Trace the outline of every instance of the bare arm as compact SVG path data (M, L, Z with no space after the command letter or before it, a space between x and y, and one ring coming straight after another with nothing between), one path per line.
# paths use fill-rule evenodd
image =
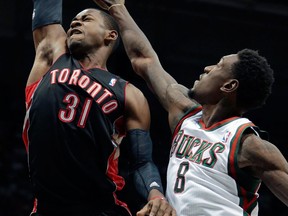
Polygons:
M54 20L49 20L49 13L55 13L55 7L62 7L62 1L56 1L61 3L56 4L52 1L44 0L34 0L34 8L37 1L37 6L36 11L34 15L34 19L39 23L35 29L34 27L33 34L34 45L36 53L33 66L28 79L27 85L29 85L40 79L47 71L55 60L62 54L66 51L66 34L61 24L54 23ZM47 5L49 6L50 10L47 10ZM35 20L31 21L34 25ZM47 22L50 24L43 24ZM42 12L45 11L45 13Z
M168 115L168 119L171 132L173 133L179 121L183 116L184 113L193 106L197 104L199 104L195 101L194 101L188 97L188 88L182 85L178 84L171 84L167 89L167 99L171 105L170 108Z
M128 84L126 90L126 110L125 114L126 124L127 130L138 129L149 130L150 128L150 112L148 103L145 97L141 91L133 85L132 84Z
M135 72L143 78L151 89L155 93L163 107L170 113L171 111L171 107L175 107L175 100L172 104L168 97L168 90L175 90L175 88L169 88L173 84L177 84L177 81L169 74L164 70L161 64L155 51L151 45L149 41L145 35L132 18L124 5L119 5L110 8L109 13L114 17L118 24L120 28L120 32L123 42L125 48L128 56L131 62L133 68ZM182 100L178 100L177 103L180 103L180 107L186 106L187 104L191 105L192 102L186 97L182 97ZM178 112L182 112L182 110L177 110Z
M239 166L243 168L244 167L249 167L253 176L260 178L276 197L278 197L284 204L288 206L288 164L286 160L282 154L276 146L269 142L260 138L255 135L249 135L244 139L241 152L239 156Z
M164 108L169 114L169 122L171 131L174 131L175 124L183 115L186 110L196 104L195 101L190 100L187 96L187 88L183 91L184 87L178 88L178 83L173 77L164 70L154 49L145 35L135 22L127 10L122 0L94 0L99 6L107 10L108 9L110 13L114 18L118 24L120 29L120 33L126 52L131 62L133 68L136 73L144 79L151 90L156 96ZM102 6L106 4L107 6Z
M177 82L169 74L165 72L161 65L157 55L151 45L147 38L136 24L130 15L125 6L119 6L110 8L110 13L116 20L120 28L120 32L126 52L131 62L133 68L135 72L139 75L146 81L148 85L156 95L166 110L169 109L169 104L167 104L166 95L166 91L170 84Z

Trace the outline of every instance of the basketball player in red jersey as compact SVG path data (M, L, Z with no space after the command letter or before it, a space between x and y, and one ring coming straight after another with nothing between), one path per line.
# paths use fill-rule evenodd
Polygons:
M106 216L130 216L131 212L128 205L117 198L117 192L124 188L125 182L118 172L119 145L125 135L129 144L131 172L133 175L135 186L141 196L148 201L151 215L175 215L175 212L164 198L160 176L156 167L152 160L152 144L149 133L150 121L150 114L147 101L141 91L130 83L109 72L106 66L109 57L119 44L118 27L111 16L102 11L94 9L86 9L77 14L72 21L69 29L66 33L61 25L62 17L62 0L34 0L34 5L32 25L34 43L36 52L34 63L27 81L26 92L26 106L27 110L23 130L23 138L28 154L29 170L32 184L35 194L35 201L32 215L47 216Z

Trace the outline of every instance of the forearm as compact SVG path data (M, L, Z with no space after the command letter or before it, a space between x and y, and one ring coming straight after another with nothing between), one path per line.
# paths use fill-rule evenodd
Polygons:
M276 171L269 171L271 172L266 171L265 177L263 177L263 180L266 186L270 189L273 194L287 206L288 206L288 183L287 185L288 179L288 175L287 173L280 170Z
M60 24L62 21L62 0L33 0L33 6L32 25L32 30L34 30L37 28L51 24L56 24L54 23Z
M135 187L139 194L145 199L149 200L155 196L163 196L164 198L162 185L161 183L161 179L157 168L153 162L151 161L150 161L133 170L133 179Z
M152 141L150 137L149 132L144 130L135 129L135 130L129 130L127 136L129 140L128 145L131 152L130 159L130 170L133 176L133 180L135 187L138 192L143 198L148 200L151 199L151 196L157 196L155 195L163 196L163 189L160 175L158 169L154 163L152 159Z
M33 0L33 6L32 25L33 37L35 46L35 50L37 48L40 43L43 39L51 39L51 41L56 41L53 39L58 39L62 36L66 36L66 34L64 30L61 25L62 21L62 0ZM60 25L55 25L55 24L59 24Z
M168 106L166 98L167 90L168 86L173 83L177 83L175 79L163 69L163 68L154 49L146 36L132 18L124 5L118 5L116 6L112 6L109 11L110 13L115 19L119 26L120 30L120 34L127 54L131 62L133 68L136 73L144 79L151 90L158 98L166 110Z

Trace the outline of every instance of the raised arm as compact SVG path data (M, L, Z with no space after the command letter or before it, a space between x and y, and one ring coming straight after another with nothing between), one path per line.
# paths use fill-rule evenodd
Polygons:
M141 30L136 24L132 18L124 5L110 7L109 11L111 15L115 18L119 26L121 35L126 52L131 62L133 68L135 72L143 78L151 89L156 95L165 109L169 111L169 102L167 99L167 90L171 84L177 83L175 79L171 76L163 69L156 53L147 38Z
M61 25L62 19L62 0L33 0L33 7L32 26L34 45L36 53L34 63L27 82L27 86L39 80L46 72L57 58L66 51L66 33Z
M144 79L151 90L155 94L162 105L169 113L169 122L172 131L175 120L176 121L181 117L186 110L195 104L195 101L190 100L187 96L188 89L182 86L177 88L178 83L173 77L164 70L158 58L158 56L148 39L143 32L135 22L129 13L121 0L94 0L99 6L109 11L110 13L115 19L119 26L122 39L125 49L133 67L134 71Z

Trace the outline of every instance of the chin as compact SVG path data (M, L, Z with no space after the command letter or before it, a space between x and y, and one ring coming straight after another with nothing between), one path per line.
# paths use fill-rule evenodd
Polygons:
M77 42L70 42L72 43L68 44L68 48L72 54L75 50L79 49L79 45L81 45Z
M68 48L70 52L73 56L81 56L83 52L82 53L82 48L81 43L77 42L73 42L69 44Z

